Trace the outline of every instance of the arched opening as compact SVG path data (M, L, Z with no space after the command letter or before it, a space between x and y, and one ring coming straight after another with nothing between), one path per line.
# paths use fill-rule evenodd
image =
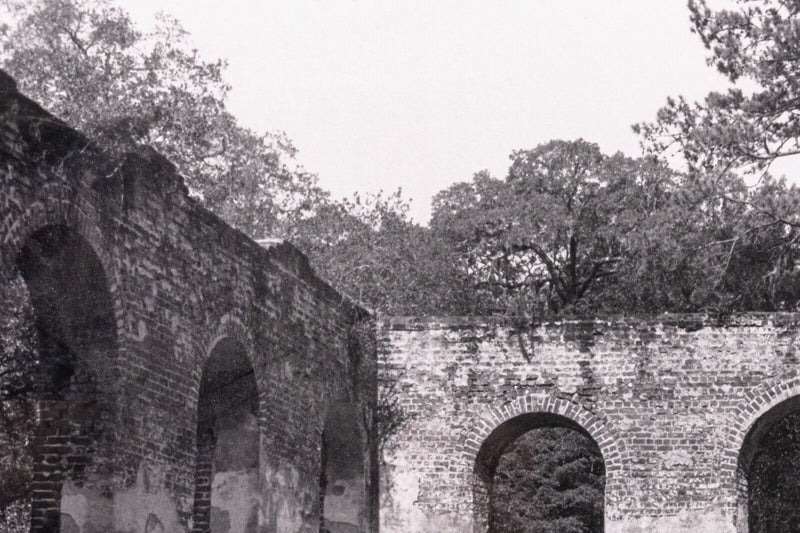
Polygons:
M746 531L753 533L800 531L800 445L800 397L794 397L778 404L761 416L748 432L739 455L739 477L740 485L739 506L742 525L747 524Z
M3 401L4 422L20 426L29 445L25 451L19 449L19 435L6 435L16 440L17 494L27 499L31 532L50 532L73 526L110 529L110 514L102 509L111 502L104 483L111 481L111 432L106 430L113 422L112 403L108 394L113 378L110 362L116 351L117 342L112 300L101 263L89 244L73 230L61 225L50 225L30 236L21 248L16 261L17 277L3 280L2 298L5 302L1 323L4 361L0 361L4 371Z
M361 533L366 531L369 518L368 513L367 456L366 433L360 420L358 406L353 403L346 402L334 404L328 411L322 437L320 485L320 533Z
M216 343L202 373L198 402L197 447L193 520L193 531L205 533L254 533L259 530L260 488L259 468L260 460L260 432L258 420L258 390L253 368L242 345L231 338L225 338Z
M525 414L509 419L494 429L481 445L475 464L475 479L473 491L475 532L508 533L525 533L531 531L576 532L594 533L603 531L605 476L605 466L599 446L584 428L570 419L556 414L539 412Z

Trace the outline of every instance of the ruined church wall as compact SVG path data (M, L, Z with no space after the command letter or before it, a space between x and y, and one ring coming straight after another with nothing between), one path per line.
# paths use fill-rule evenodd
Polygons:
M606 462L605 526L608 533L692 531L713 533L747 531L743 511L736 506L741 487L736 465L745 434L760 414L783 399L799 394L800 316L795 314L749 314L723 318L700 315L668 315L640 318L613 317L581 320L564 320L522 327L507 321L461 318L386 318L379 326L379 375L384 394L401 404L408 421L384 444L381 480L381 529L382 533L465 532L482 531L473 497L475 460L483 440L502 422L527 412L550 412L578 422L597 441Z
M123 163L107 159L76 132L18 93L12 80L0 71L0 271L5 283L15 274L15 260L27 237L51 224L65 225L88 242L102 264L113 305L117 349L108 354L109 365L97 379L112 398L114 417L103 429L113 444L109 450L95 450L83 479L64 482L61 504L53 503L74 531L91 531L103 517L111 517L113 532L189 531L194 495L198 392L203 367L217 340L231 336L241 343L254 370L259 393L260 473L257 483L262 500L258 517L231 517L231 523L248 522L261 532L317 532L319 521L320 446L324 420L330 405L346 400L358 404L360 423L370 425L376 399L374 348L369 341L368 314L336 292L312 271L306 258L290 244L278 242L261 246L219 220L189 198L181 177L167 161L147 147L127 156ZM372 531L375 518L365 511L358 531ZM367 468L375 468L373 443L365 444ZM375 487L365 486L364 492L374 498Z

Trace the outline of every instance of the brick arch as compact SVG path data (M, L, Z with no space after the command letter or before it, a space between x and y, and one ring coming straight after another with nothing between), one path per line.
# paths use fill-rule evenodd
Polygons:
M119 346L124 338L124 306L120 295L121 277L106 240L98 226L85 212L91 212L91 208L83 208L77 205L70 196L69 190L62 186L43 188L47 194L43 195L44 199L31 202L21 214L9 213L0 224L0 228L8 228L7 232L0 234L0 275L9 279L15 275L16 269L15 261L20 250L27 239L39 230L49 225L62 225L74 231L86 241L97 257L102 267L113 307L112 311L116 322L116 333Z
M263 417L265 398L263 380L256 364L253 337L233 311L222 315L213 322L217 325L207 329L200 342L202 347L194 369L192 385L196 419L195 479L192 509L192 532L197 533L206 533L210 530L213 517L212 503L213 481L218 464L215 458L215 449L222 445L218 439L223 434L211 429L222 414L211 406L222 397L223 405L234 406L234 412L241 414L243 408L256 417L256 428L248 430L241 439L237 436L237 442L251 442L255 454L243 454L242 457L258 457L256 465L246 464L246 468L260 475L263 432L265 427ZM243 360L237 363L249 365L253 373L251 382L249 377L242 381L245 385L232 395L225 391L232 381L222 381L216 389L223 389L222 396L204 403L201 383L215 349L223 342L232 340L243 352ZM249 411L249 403L240 403L242 398L252 398L257 397L254 411ZM237 432L247 424L237 426ZM222 466L225 472L232 466ZM224 416L228 417L231 411L225 411ZM213 376L217 370L210 369ZM214 387L207 394L213 394ZM206 401L213 396L205 396Z
M256 356L254 337L240 317L240 313L236 311L229 311L210 321L210 325L205 330L199 341L198 356L192 372L192 390L196 401L199 391L203 370L217 344L224 339L233 339L243 347L247 359L254 371L259 394L259 410L263 411L265 385Z
M59 509L69 515L71 508L63 508L62 483L77 481L79 487L88 480L111 483L119 471L114 468L118 442L117 435L111 429L121 418L119 398L114 393L119 387L119 374L114 370L125 346L125 326L123 302L121 296L121 276L106 238L96 222L96 213L89 200L82 201L77 192L61 183L50 183L42 186L42 196L26 204L23 210L8 213L0 223L0 279L11 280L18 275L17 262L21 251L29 239L43 229L54 226L66 228L71 235L79 239L82 253L92 254L94 280L101 283L103 294L102 310L110 314L107 331L113 335L100 349L90 354L82 353L75 366L77 382L71 382L67 395L54 395L46 391L37 392L36 402L42 414L32 444L35 469L48 469L50 474L42 480L33 479L31 487L34 494L40 494L32 499L31 529L39 531L57 527ZM59 341L47 340L41 345L40 350L57 352L64 349ZM99 468L90 470L78 461L71 465L72 458L82 458L88 464L96 462ZM59 448L53 448L49 442L56 434L60 444ZM100 515L98 523L103 524L109 517ZM99 347L93 340L91 346Z
M625 441L604 416L593 412L579 404L568 399L549 396L525 395L514 400L490 407L474 416L471 424L472 428L463 439L463 457L470 472L472 492L473 533L486 533L489 525L489 487L490 483L478 469L482 446L497 428L509 421L521 416L534 414L553 415L566 419L576 426L575 429L582 430L598 445L605 465L606 494L604 504L606 517L609 513L609 486L621 479L622 469L628 455Z
M749 432L763 415L786 400L796 397L800 397L800 375L787 380L765 382L747 391L739 401L732 411L727 424L728 429L723 450L720 456L720 466L727 474L734 475L738 468L739 456Z
M258 395L258 407L260 424L263 431L263 415L266 403L266 387L265 378L257 363L254 338L239 317L237 312L233 311L222 314L212 321L210 326L205 329L198 342L192 344L198 355L191 373L191 399L194 403L193 413L196 414L201 382L204 369L210 357L218 343L226 339L232 339L241 345L244 350L245 356L254 372Z
M761 384L746 392L735 406L727 421L728 429L719 458L718 468L723 477L723 486L726 494L731 494L734 499L727 504L734 510L734 521L737 526L737 531L748 531L749 500L747 472L752 455L756 449L752 445L758 441L751 443L751 433L768 429L771 424L765 417L775 416L780 418L781 412L776 413L784 403L788 411L796 410L800 405L800 375L786 380L772 380ZM763 419L766 424L759 429L759 422Z
M39 231L49 226L58 225L66 227L84 240L97 258L104 277L105 286L109 296L114 323L115 350L110 356L116 359L124 348L127 336L125 332L125 309L121 291L121 274L106 238L92 217L93 209L89 204L77 205L74 191L60 183L43 187L43 199L33 200L19 216L11 212L0 224L0 228L8 228L8 232L0 234L0 278L11 279L17 275L16 259L27 239ZM105 383L109 389L114 389L115 383Z
M223 314L211 322L212 326L205 335L202 342L204 349L200 362L201 369L210 356L218 342L225 338L232 338L242 345L251 364L255 369L254 348L254 342L252 336L239 317L240 313L234 311Z
M464 458L472 464L476 460L482 444L486 439L498 426L515 417L531 413L544 413L562 416L573 421L584 429L597 444L605 461L607 477L615 477L621 470L627 455L625 440L613 429L610 423L604 416L596 414L577 403L567 399L547 396L526 395L498 406L490 407L473 417L472 428L463 439Z

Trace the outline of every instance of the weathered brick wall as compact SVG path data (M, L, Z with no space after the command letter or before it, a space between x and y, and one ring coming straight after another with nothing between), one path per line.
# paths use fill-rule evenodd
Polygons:
M100 355L94 355L98 395L108 399L111 420L100 425L108 446L91 446L86 474L79 478L54 465L38 473L39 481L59 479L61 501L48 504L77 531L186 531L190 530L196 472L195 461L199 386L206 359L220 339L231 337L243 346L255 373L259 398L261 504L257 521L260 532L318 531L322 425L330 406L346 400L358 406L359 424L370 425L376 395L374 345L364 338L366 313L345 299L312 272L306 258L288 243L258 244L221 222L190 199L179 175L167 161L145 147L119 165L88 145L85 139L18 93L12 80L0 71L0 270L4 284L18 274L20 251L41 228L60 226L87 243L103 269L98 291L108 295L114 342ZM374 531L375 512L363 509L358 531ZM376 468L374 442L363 445L366 471ZM366 475L363 489L368 506L374 503L377 490ZM60 283L58 290L69 292L69 283ZM69 448L59 452L69 458Z
M485 531L486 480L476 460L487 437L497 442L495 429L525 413L550 413L526 419L534 424L576 422L598 442L606 464L605 522L607 532L746 532L745 482L738 466L747 434L765 412L800 392L798 361L800 342L800 314L749 314L719 319L700 315L667 315L644 318L609 317L590 320L561 320L522 329L501 321L452 318L389 318L379 325L379 378L398 381L392 393L410 419L385 445L381 501L381 532L389 533Z

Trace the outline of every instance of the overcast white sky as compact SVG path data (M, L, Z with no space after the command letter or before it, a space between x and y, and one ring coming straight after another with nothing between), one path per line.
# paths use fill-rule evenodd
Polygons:
M230 62L226 77L233 87L228 107L246 125L258 130L284 130L300 150L298 158L306 169L318 173L321 184L339 197L358 191L394 190L399 186L412 200L412 216L423 224L429 217L431 196L453 182L470 179L473 173L484 168L503 178L512 149L530 148L549 140L582 138L598 143L606 153L639 154L638 140L631 130L631 123L652 119L669 94L701 99L709 90L725 88L725 80L705 64L706 53L699 39L690 32L687 7L683 0L352 1L140 0L121 2L142 27L151 27L156 11L168 12L182 22L205 59L224 58Z

